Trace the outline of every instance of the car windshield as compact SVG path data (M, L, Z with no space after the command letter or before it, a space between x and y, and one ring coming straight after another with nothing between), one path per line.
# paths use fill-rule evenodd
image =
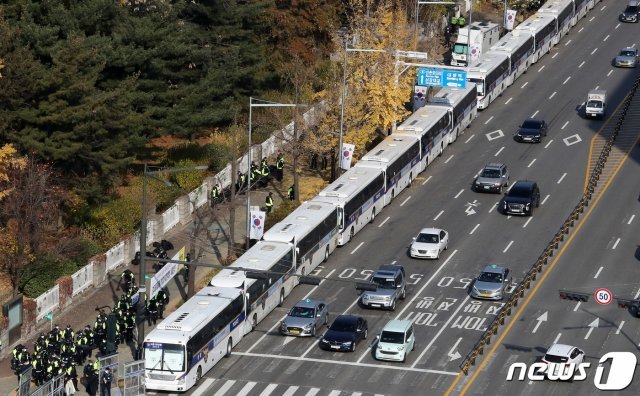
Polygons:
M588 101L586 107L593 108L601 108L603 107L603 103L600 101Z
M404 333L398 332L386 331L382 331L380 338L380 342L402 344L404 343Z
M184 346L181 345L146 342L144 345L144 349L145 369L156 371L179 372L184 371Z
M423 243L437 243L439 242L437 234L432 234L422 233L416 238L416 242Z
M466 54L467 52L467 45L465 44L458 44L458 43L454 45L453 52L457 54Z
M395 283L393 278L389 278L377 277L374 276L372 280L379 288L386 289L394 289L395 287Z
M503 277L502 279L502 274L498 273L486 272L482 272L478 278L478 281L484 282L495 283L502 283Z
M353 321L346 319L337 318L332 324L330 327L330 330L341 332L355 332L356 328L355 324Z
M303 307L295 306L289 311L289 316L295 317L308 318L313 318L314 316L314 309L310 307Z
M508 195L508 196L513 197L518 197L525 198L530 196L530 189L526 187L516 185L509 190Z
M635 52L628 50L624 50L620 52L619 56L628 57L635 57Z
M482 177L489 178L499 178L500 176L500 171L497 169L484 169L480 176Z
M543 124L539 121L533 120L527 120L522 124L522 128L525 129L540 129L542 125Z
M564 356L553 355L551 354L546 354L544 358L547 362L554 363L564 363L568 361L568 358Z
M625 13L630 14L634 14L638 13L638 7L634 6L627 6Z

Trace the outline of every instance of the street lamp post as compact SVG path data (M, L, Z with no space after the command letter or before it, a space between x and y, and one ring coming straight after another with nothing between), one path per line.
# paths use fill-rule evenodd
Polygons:
M248 137L247 173L247 193L246 216L246 249L249 249L250 245L250 227L251 223L250 212L251 173L252 153L252 107L306 107L306 104L284 104L250 97L249 114ZM261 102L259 103L253 103L255 102Z
M144 285L146 273L146 266L147 224L147 213L146 190L147 183L146 178L148 176L155 177L155 175L163 173L173 173L191 170L207 170L209 166L201 166L177 168L161 168L157 170L151 171L148 170L148 166L145 162L143 172L142 206L142 215L140 233L140 241L139 286L140 284L138 297L139 307L142 306L145 297L146 289ZM141 353L144 337L144 320L140 320L138 324L138 353ZM194 276L189 277L193 278Z

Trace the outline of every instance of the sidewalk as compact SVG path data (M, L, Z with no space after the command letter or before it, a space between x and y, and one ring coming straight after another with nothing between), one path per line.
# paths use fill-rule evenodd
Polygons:
M97 313L95 307L107 305L113 306L116 300L123 292L117 288L121 273L128 267L134 274L138 283L139 267L129 264L117 268L114 272L107 275L108 281L102 287L89 289L84 296L60 312L54 311L52 325L59 324L61 329L69 325L76 331L89 324L93 327ZM207 230L196 237L196 255L201 254L197 261L218 264L227 255L228 243L228 212L225 205L216 206L215 217L208 203L201 208L204 222L207 226ZM186 299L187 287L181 272L167 286L170 301L165 309L165 317ZM185 225L178 225L161 238L172 242L175 248L167 253L171 257L184 245L188 252L192 222ZM10 369L10 358L6 356L0 360L0 396L14 394L17 386L17 378ZM237 197L235 227L236 242L243 243L246 230L246 212L243 205L246 199L244 195ZM133 356L136 346L135 339L130 345L119 345L120 378L122 378L123 363L134 360ZM282 199L272 186L268 188L251 192L252 202L263 203L269 191L274 191L274 206L278 205ZM30 354L33 350L33 343L41 332L48 332L51 324L42 322L23 344L27 346ZM196 270L196 287L207 283L211 273L211 268L203 267ZM155 270L148 260L146 264L147 274L154 274ZM86 395L84 387L79 384L80 390L75 394L81 396ZM145 335L153 328L145 323ZM76 367L79 377L81 377L83 367ZM96 348L92 357L95 359ZM31 389L35 389L33 383Z

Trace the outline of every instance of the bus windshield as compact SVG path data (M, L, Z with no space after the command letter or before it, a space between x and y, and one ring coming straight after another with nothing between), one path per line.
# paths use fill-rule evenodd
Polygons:
M457 54L466 54L467 52L467 46L466 44L456 43L454 46L453 52Z
M184 346L175 344L152 343L148 342L144 344L145 368L146 370L155 371L165 371L173 373L185 371L184 366L185 357Z
M484 89L484 80L480 78L468 78L468 82L475 83L477 88L477 96L482 98L485 94Z

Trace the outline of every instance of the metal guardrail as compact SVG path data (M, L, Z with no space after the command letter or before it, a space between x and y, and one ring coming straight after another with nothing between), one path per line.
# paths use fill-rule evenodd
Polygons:
M523 279L516 287L510 297L483 334L459 366L463 373L468 376L469 367L474 365L477 357L483 354L485 345L491 344L491 337L497 334L499 327L504 325L506 317L511 315L512 309L517 306L519 301L524 295L526 290L531 287L531 283L535 281L537 276L542 270L571 229L579 219L592 198L608 157L621 128L631 103L640 85L640 78L637 78L623 104L622 111L612 134L607 141L601 152L585 189L578 203L528 272Z

